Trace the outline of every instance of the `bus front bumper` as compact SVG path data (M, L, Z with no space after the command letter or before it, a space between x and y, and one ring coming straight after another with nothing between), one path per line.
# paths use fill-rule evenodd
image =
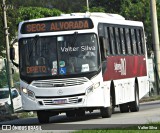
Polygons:
M22 99L23 109L27 111L46 110L62 110L62 111L66 109L74 109L81 108L98 107L102 107L106 106L105 103L103 89L100 88L93 91L92 89L91 92L87 93L83 93L72 96L68 96L68 97L63 96L59 98L51 97L39 97L31 98L23 94Z

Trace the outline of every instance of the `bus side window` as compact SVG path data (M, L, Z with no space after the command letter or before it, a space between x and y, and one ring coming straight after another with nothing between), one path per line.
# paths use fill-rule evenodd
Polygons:
M101 60L103 61L107 60L106 59L107 54L105 53L107 53L104 45L105 45L105 43L104 39L105 41L104 37L99 37L100 46L101 56Z
M140 39L139 29L136 29L136 42L138 49L138 54L142 54L142 51Z
M115 55L116 54L115 45L116 42L115 41L114 34L113 27L109 27L108 33L111 46L111 54Z
M142 47L141 51L142 49L142 54L145 54L145 52L144 39L143 30L141 29L139 29L140 39L141 49Z
M108 44L107 29L106 25L105 25L101 23L101 24L98 25L98 29L99 39L100 46L101 58L102 61L105 61L108 53L108 47L109 49L108 45L110 44Z
M110 55L111 51L111 47L109 39L108 30L109 29L106 25L104 29L105 31L104 30L105 34L105 38L104 39L106 52L107 55Z
M120 54L124 54L123 50L122 41L121 32L121 28L118 28L118 34L117 32L119 39L119 44L120 50Z
M122 54L122 50L120 44L120 39L119 28L115 27L115 31L114 29L115 33L116 46L117 54Z
M119 29L120 39L120 43L122 50L122 54L125 55L126 53L125 40L124 36L124 32L123 28L121 28Z
M133 40L132 41L133 37L131 32L131 28L129 28L129 32L130 44L131 50L131 54L135 54L134 53Z
M136 54L137 54L137 49L135 35L135 30L133 29L131 29L131 41L132 43L131 44L133 49L133 53Z
M131 42L129 33L129 29L127 28L125 28L125 33L126 47L129 55L130 53L131 55Z

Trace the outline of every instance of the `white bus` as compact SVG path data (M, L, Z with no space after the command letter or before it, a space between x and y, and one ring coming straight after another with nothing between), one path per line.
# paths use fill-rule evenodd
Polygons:
M149 91L148 86L146 55L146 47L144 33L143 23L141 22L125 20L122 16L116 14L98 13L81 14L75 13L68 15L64 15L56 17L43 18L25 21L19 24L18 36L19 48L19 61L20 83L22 94L22 99L23 109L27 111L37 111L37 115L40 123L48 123L50 117L65 112L67 117L84 116L86 111L93 112L91 111L99 109L102 117L103 118L111 117L115 107L120 107L120 112L132 112L139 111L139 100Z

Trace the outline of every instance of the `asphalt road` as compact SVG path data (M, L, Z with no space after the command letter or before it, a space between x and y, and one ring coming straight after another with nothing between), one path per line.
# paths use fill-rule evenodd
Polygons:
M120 113L119 109L117 108L111 118L102 118L99 111L98 110L93 112L94 113L86 113L86 116L82 118L70 118L70 119L65 116L65 114L62 114L58 116L51 117L50 119L50 123L40 125L37 118L29 118L13 120L11 121L1 122L0 125L13 125L15 126L22 125L24 129L26 125L27 126L30 126L34 128L38 128L44 130L72 130L91 129L95 129L110 128L114 128L125 127L136 124L143 124L155 122L159 121L160 123L160 101L153 101L151 102L141 103L140 107L140 111L138 112Z

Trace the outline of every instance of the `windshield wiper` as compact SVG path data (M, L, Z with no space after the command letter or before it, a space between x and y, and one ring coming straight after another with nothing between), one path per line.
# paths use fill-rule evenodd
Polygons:
M77 39L78 33L79 32L74 32L73 42L71 44L72 47L74 47Z
M34 37L34 41L33 45L35 45L35 48L39 39L39 35L37 35ZM32 48L29 53L29 60L33 52L33 48Z

